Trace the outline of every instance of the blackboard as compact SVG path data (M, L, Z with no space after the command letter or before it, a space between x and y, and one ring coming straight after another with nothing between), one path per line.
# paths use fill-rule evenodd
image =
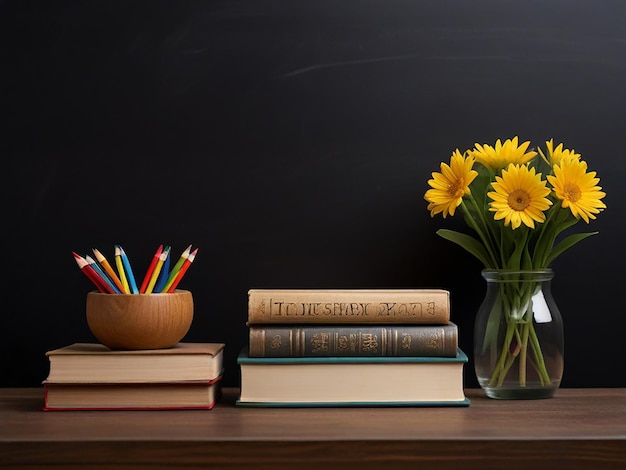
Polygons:
M193 291L197 312L187 340L226 342L226 385L238 385L237 353L246 342L247 289L264 287L377 288L439 287L451 290L454 321L460 326L462 348L471 352L473 317L485 291L477 260L434 234L441 227L464 229L461 219L430 218L423 196L429 176L453 151L516 136L539 145L552 137L581 153L600 176L608 207L588 229L601 231L556 262L553 292L565 321L566 362L563 386L626 386L621 360L623 328L623 231L626 169L621 142L626 112L626 5L619 1L572 1L290 0L235 1L180 1L0 2L2 113L4 274L0 386L38 386L48 373L44 351L78 341L92 341L84 316L85 295L92 287L75 265L71 252L87 253L94 247L111 256L114 244L122 245L133 263L146 266L160 242L180 252L191 242L200 250L181 287ZM470 363L466 371L467 386L476 385Z

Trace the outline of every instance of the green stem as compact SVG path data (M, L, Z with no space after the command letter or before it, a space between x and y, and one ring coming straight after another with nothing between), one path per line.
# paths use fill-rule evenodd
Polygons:
M527 282L523 274L520 279L514 279L500 285L500 298L503 318L506 322L506 329L498 358L489 380L489 385L502 386L511 367L518 361L518 378L519 386L527 387L528 363L536 371L542 386L548 385L550 380L540 344L535 329L533 321L533 298L538 284L534 282ZM514 338L517 344L511 351ZM529 344L532 351L532 357L529 353Z
M533 257L535 261L534 269L541 269L545 267L545 261L554 241L552 233L549 236L548 241L544 243L543 240L547 232L555 232L551 230L553 221L560 208L560 202L558 202L558 207L554 206L548 211L548 215L541 227L535 246Z
M529 326L528 322L523 325L521 348L519 359L519 378L520 386L526 387L527 369L527 352L528 346Z
M489 384L492 385L495 383L501 384L504 379L504 376L500 374L503 372L506 359L509 352L509 348L511 341L513 337L515 327L514 322L507 320L507 328L504 343L498 360L495 366L489 381Z
M514 363L516 358L519 353L519 345L521 344L519 332L516 325L513 325L513 335L518 346L511 352L511 343L507 344L505 349L506 353L506 359L503 366L498 372L498 378L497 382L498 386L501 386L510 370ZM513 341L513 338L510 339Z
M507 374L514 362L517 356L513 355L509 355L507 358L506 362L501 372L499 379L497 383L498 386L501 386L505 379Z
M496 245L496 234L493 229L493 224L489 223L489 221L485 215L485 211L479 206L476 200L471 193L469 198L473 206L481 221L482 226L485 230L486 233L485 238L488 239L488 250L490 253L493 262L497 261L494 248ZM497 267L497 264L493 265Z
M550 384L551 380L547 371L543 355L540 344L538 339L533 325L531 323L529 332L531 344L535 358L537 362L538 374L541 381L542 386Z
M463 210L467 215L466 219L468 222L479 236L482 241L485 248L490 258L490 262L494 268L498 266L497 261L492 249L492 244L485 233L484 227L486 226L483 216L482 212L475 207L476 211L481 219L483 227L480 226L472 216L472 213L469 209L465 203L465 199L462 199L461 206ZM476 203L473 197L470 194L469 199L476 207Z

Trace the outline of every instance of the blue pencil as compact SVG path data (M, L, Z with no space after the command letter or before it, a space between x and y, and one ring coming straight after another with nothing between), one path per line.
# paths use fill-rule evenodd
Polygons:
M154 287L153 292L158 293L162 292L168 278L168 274L169 270L171 256L169 256L171 249L168 246L167 252L167 256L161 268L161 272L160 273L157 281Z
M98 264L95 260L86 254L85 259L88 263L88 265L92 267L96 272L113 290L116 294L120 294L121 292L117 286L113 282L110 278L103 270Z
M139 293L134 277L131 267L130 263L126 254L121 246L117 245L120 251L122 261L127 276L131 291L134 295Z

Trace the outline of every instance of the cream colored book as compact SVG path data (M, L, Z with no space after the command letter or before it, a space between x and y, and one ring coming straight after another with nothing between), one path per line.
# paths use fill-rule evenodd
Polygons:
M241 390L237 405L266 407L363 406L466 406L470 403L464 394L463 379L463 369L468 358L459 348L456 357L395 357L251 358L245 349L238 357L241 375Z
M447 324L450 320L450 292L442 289L352 289L348 290L322 289L250 289L248 293L248 324L289 323L362 323L366 324L395 323L426 324Z
M112 350L100 344L94 343L76 343L65 347L46 352L49 362L49 373L46 381L58 383L135 383L189 381L211 381L222 375L224 343L180 343L171 348L150 350Z

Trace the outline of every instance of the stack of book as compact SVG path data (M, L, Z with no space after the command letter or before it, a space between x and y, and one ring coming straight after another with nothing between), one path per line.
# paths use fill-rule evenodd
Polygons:
M179 343L172 348L148 350L112 350L100 344L92 343L77 343L45 353L49 359L49 373L44 383L44 411L62 410L212 409L220 395L220 382L223 372L223 343Z
M450 292L441 289L359 290L285 290L254 289L248 292L248 317L249 341L238 357L241 379L241 390L237 405L242 406L465 406L469 404L463 390L463 368L468 359L458 345L458 328L450 319Z

